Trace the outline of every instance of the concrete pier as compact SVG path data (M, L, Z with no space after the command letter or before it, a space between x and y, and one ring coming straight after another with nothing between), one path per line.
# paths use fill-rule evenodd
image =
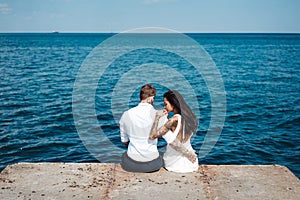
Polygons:
M0 199L6 200L25 199L78 199L82 200L89 199L141 199L145 200L150 199L221 199L219 200L228 199L261 199L300 200L300 180L295 176L285 166L271 165L200 165L198 172L188 173L177 173L169 172L164 169L153 173L131 173L123 171L119 164L85 163L20 163L12 165L6 167L0 174Z

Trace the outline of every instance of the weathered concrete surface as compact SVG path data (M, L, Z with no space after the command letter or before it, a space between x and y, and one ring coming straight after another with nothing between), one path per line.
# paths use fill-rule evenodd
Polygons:
M82 200L87 199L193 199L281 199L287 200L288 199L300 200L300 181L285 167L276 165L258 166L217 165L200 165L198 172L184 174L169 172L164 169L154 173L131 173L123 171L118 164L84 163L21 163L6 167L0 174L0 199L10 200L21 199L78 199Z

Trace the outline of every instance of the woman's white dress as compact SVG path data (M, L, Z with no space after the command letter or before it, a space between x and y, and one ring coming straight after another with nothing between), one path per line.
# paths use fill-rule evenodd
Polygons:
M173 142L176 138L180 128L181 122L181 117L179 114L175 114L178 116L178 123L176 128L174 132L170 131L167 132L163 137L167 142L168 144L166 148L166 151L163 158L164 159L165 167L168 171L179 172L183 173L197 171L198 169L198 159L193 163L186 158L183 154L173 149L169 144ZM183 142L184 147L188 149L189 150L193 150L193 149L190 142L190 137L184 144Z

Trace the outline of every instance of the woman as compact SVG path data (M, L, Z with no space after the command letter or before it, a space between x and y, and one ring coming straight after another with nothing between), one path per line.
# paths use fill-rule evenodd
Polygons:
M191 145L190 140L191 136L196 132L198 126L197 119L195 115L188 106L183 98L180 93L175 90L170 90L164 94L164 111L157 111L155 119L152 127L151 132L149 139L155 139L161 136L166 140L168 144L163 158L164 160L166 170L177 172L192 172L198 170L198 161L197 156ZM174 116L169 119L164 125L163 127L157 130L158 123L160 118L170 112L174 112Z

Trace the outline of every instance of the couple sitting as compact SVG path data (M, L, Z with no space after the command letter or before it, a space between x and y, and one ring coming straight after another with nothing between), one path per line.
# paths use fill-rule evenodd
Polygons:
M182 96L175 90L170 90L164 94L164 106L165 110L155 110L152 105L156 94L156 89L152 86L148 84L142 87L140 91L140 103L135 107L124 112L120 120L120 126L121 140L128 148L127 152L123 152L121 165L124 170L132 172L153 172L158 170L163 167L170 171L179 172L192 172L198 170L198 161L197 156L191 145L190 140L192 134L196 132L198 124L196 117L184 100ZM164 138L168 144L164 155L157 150L157 138L161 136ZM167 116L171 111L175 114L168 120Z

